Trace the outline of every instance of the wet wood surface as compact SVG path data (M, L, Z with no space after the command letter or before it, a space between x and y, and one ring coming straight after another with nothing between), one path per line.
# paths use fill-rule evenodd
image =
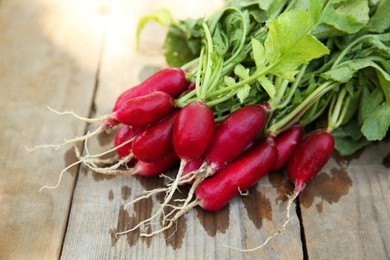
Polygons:
M143 192L161 186L165 180L161 178L121 177L105 176L94 173L85 167L75 167L66 172L58 189L38 191L43 185L54 185L61 170L76 161L71 145L58 150L44 149L29 153L23 147L47 143L57 143L95 128L71 117L55 115L47 110L46 105L62 111L71 109L84 116L93 116L108 113L118 94L165 66L162 47L165 30L158 25L148 24L142 36L140 50L135 50L135 28L139 18L159 7L168 7L176 18L199 17L212 12L222 5L222 1L151 1L101 0L97 1L1 0L0 5L0 121L2 128L0 135L0 259L249 259L389 259L390 249L390 150L388 141L373 145L352 157L344 158L335 155L319 175L305 189L293 207L291 221L286 231L268 244L264 249L249 253L243 253L227 247L251 248L258 245L281 226L285 216L286 196L292 188L283 172L274 172L262 180L244 196L235 199L219 213L208 213L195 208L179 219L176 226L152 238L140 238L137 231L116 238L115 233L131 227L157 210L162 200L162 195L141 201L128 209L123 206ZM88 146L90 153L97 153L111 148L115 131L90 140Z

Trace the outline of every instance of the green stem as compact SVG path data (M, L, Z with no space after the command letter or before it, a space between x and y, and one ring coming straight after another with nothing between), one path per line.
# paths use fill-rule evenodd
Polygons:
M289 90L289 92L287 98L281 104L277 105L276 109L280 109L286 107L290 102L295 92L299 85L306 70L307 66L308 65L304 65L301 69L294 82Z
M232 91L232 92L226 95L225 94L222 98L211 100L213 101L207 101L206 104L210 107L212 107L219 104L224 102L232 98L236 93L236 91Z
M202 97L201 96L201 88L200 90L201 82L201 77L204 64L203 65L204 53L204 48L202 48L200 54L199 59L199 63L196 77L195 92L198 98Z
M339 93L338 95L333 98L330 106L328 120L328 125L327 130L332 131L336 128L340 126L344 118L348 108L350 100L350 96L347 96L347 92L346 88L343 88Z
M337 66L350 50L352 47L361 42L374 36L374 35L367 34L369 35L365 35L358 38L352 42L347 46L346 46L334 62L331 68L332 69L333 69Z
M291 125L295 123L304 112L308 109L309 109L312 104L328 91L335 87L339 85L339 83L336 83L329 81L327 82L326 82L321 85L316 89L295 108L281 120L278 122L270 126L267 131L268 132L272 134L276 135L281 131Z
M191 102L186 102L196 96L196 91L194 90L188 93L176 100L176 107L183 107L187 104Z
M205 33L205 38L206 44L205 48L206 52L206 58L205 62L203 82L202 81L201 90L198 92L202 95L199 96L200 99L204 100L206 96L207 90L210 84L209 82L212 75L211 76L212 72L213 61L211 57L211 55L213 51L213 43L211 33L205 21L202 25Z
M186 70L190 69L196 65L197 65L198 61L199 63L199 58L196 58L192 60L185 64L180 67L183 71L188 71Z
M272 69L272 67L266 67L268 68L260 72L254 74L246 79L240 81L232 85L215 91L210 93L208 96L208 98L217 96L226 92L229 92L234 90L257 79L257 78L262 76L268 73L268 71Z

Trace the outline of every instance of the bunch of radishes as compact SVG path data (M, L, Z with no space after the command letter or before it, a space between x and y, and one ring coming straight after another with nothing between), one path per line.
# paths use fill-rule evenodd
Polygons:
M114 127L118 127L114 143L114 148L97 155L83 155L76 149L79 160L70 166L83 163L96 172L104 174L156 176L178 165L176 177L170 179L166 186L152 191L130 203L160 192L166 192L165 199L157 212L131 229L118 233L123 234L152 223L153 219L162 216L160 229L141 233L142 236L151 236L172 226L178 218L193 207L198 206L208 211L217 211L224 207L231 199L253 186L270 171L285 169L290 180L296 186L287 203L286 220L281 229L264 242L259 248L263 246L273 237L285 229L289 219L289 208L307 183L319 172L329 159L335 146L334 134L341 127L357 126L358 131L350 135L344 133L339 139L347 143L347 152L353 152L375 140L383 139L390 125L390 118L379 124L379 119L390 113L390 75L389 28L380 23L375 23L382 14L374 4L369 15L376 16L372 25L367 21L355 25L354 31L343 22L329 28L327 16L332 14L334 5L354 5L351 1L341 3L329 1L325 6L319 4L311 7L311 1L276 2L268 6L254 1L243 4L239 1L232 0L227 7L207 19L190 20L170 23L165 45L168 64L180 63L180 68L173 66L159 71L138 85L124 91L117 99L110 114L94 119L83 118L67 111L61 114L69 113L88 122L102 122L96 130L82 137L75 138L58 145L43 145L58 147L75 141L84 141ZM172 206L173 196L180 185L191 185L187 198ZM100 157L116 150L117 156L105 160ZM156 16L150 15L148 19L168 21L157 15L167 14L159 12ZM372 100L373 106L364 105L365 99ZM169 207L170 211L167 215L164 210ZM183 49L176 50L176 45Z
M283 169L288 162L288 176L295 185L294 199L306 183L320 170L330 157L334 146L334 140L328 130L318 130L311 132L301 141L303 130L302 126L295 124L278 134L265 129L270 108L268 104L245 105L229 114L221 121L216 123L212 109L200 100L189 103L182 107L177 107L174 99L189 92L188 86L192 83L187 82L184 71L178 68L168 68L159 71L137 86L127 90L119 96L110 114L99 119L103 120L98 129L107 130L120 124L114 142L115 150L119 158L115 161L110 159L111 166L100 168L99 160L87 155L83 157L79 154L80 161L95 171L104 174L132 175L136 174L147 177L159 175L180 164L176 178L164 189L158 189L158 192L166 192L166 198L159 211L150 218L124 233L131 231L150 221L163 213L164 208L168 206L179 185L192 185L187 199L168 215L164 216L162 229L149 233L143 233L144 236L153 235L168 228L183 214L191 208L197 205L208 211L217 211L224 207L231 199L253 186L270 171ZM126 169L118 168L125 165ZM100 162L106 162L102 158ZM88 135L83 138L92 137Z

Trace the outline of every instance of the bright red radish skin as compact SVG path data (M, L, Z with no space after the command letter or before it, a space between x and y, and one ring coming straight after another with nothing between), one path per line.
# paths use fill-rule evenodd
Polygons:
M129 175L136 174L141 176L148 177L156 176L164 172L165 172L173 167L178 163L179 159L176 154L172 151L166 155L159 160L151 163L149 163L138 160L135 165L133 169L128 173Z
M334 148L335 141L331 133L326 130L321 129L310 132L299 144L291 155L288 162L287 171L289 178L296 186L295 190L299 193L303 186L307 184L323 167L327 163L331 156Z
M240 191L244 191L256 184L258 180L259 180L269 172L277 158L277 150L272 139L266 139L265 141L260 143L259 145L242 156L239 157L222 170L213 176L203 181L198 187L195 193L201 207L208 211L217 211L223 208L229 201L240 193Z
M134 137L140 133L142 129L138 128L134 128L130 126L124 125L122 125L119 129L115 137L114 142L114 146L117 147L127 141ZM127 143L127 144L116 149L117 154L122 158L126 157L127 156L131 153L132 142Z
M183 107L180 111L176 119L173 130L173 144L176 154L183 160L192 160L200 157L205 151L212 137L214 129L214 117L210 108L202 101L196 101L198 102L191 103Z
M179 68L172 68L163 69L157 72L138 85L130 88L126 90L118 97L112 110L114 112L124 103L131 99L138 97L150 94L157 91L165 92L166 93L174 98L180 97L178 96L185 91L187 87L187 82L185 72ZM110 128L120 123L116 120L112 118L103 121L101 125L102 128Z
M250 105L241 108L230 114L216 129L210 143L205 155L205 159L215 173L224 167L229 162L236 158L244 149L249 143L255 139L257 134L262 130L266 122L267 113L262 106L254 105Z
M303 127L299 125L293 125L288 129L276 136L275 141L276 146L278 151L278 158L271 170L275 171L280 170L285 167L290 156L300 141L303 135Z
M113 118L118 121L126 125L137 127L144 127L157 121L163 118L169 114L172 110L174 106L174 99L169 95L163 92L157 91L150 94L143 96L131 99L124 103L116 109L113 114Z
M139 160L146 162L152 162L160 160L164 156L173 150L172 143L172 139L173 125L178 115L178 111L175 111L159 122L149 127L135 137L133 141L132 147L132 151L135 157Z
M188 161L187 162L183 169L183 175L182 173L183 178L181 182L180 183L181 185L186 184L192 184L194 181L194 177L192 173L200 168L203 162L203 158L199 157L198 158ZM188 181L185 180L189 179L188 180ZM188 177L185 177L186 176Z

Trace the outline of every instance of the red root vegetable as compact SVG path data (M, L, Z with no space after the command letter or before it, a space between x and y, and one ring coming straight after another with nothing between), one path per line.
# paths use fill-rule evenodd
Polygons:
M145 127L163 118L169 114L172 110L174 106L174 99L169 95L163 92L157 91L146 95L131 99L125 102L115 110L112 114L112 118L113 118L123 124L135 127Z
M202 157L198 157L198 158L188 161L187 162L183 169L183 172L181 180L179 184L182 185L188 184L192 184L194 181L196 175L193 173L195 172L200 168L203 162L203 158Z
M307 183L320 171L330 158L334 148L335 141L331 133L326 130L321 129L310 132L297 147L293 154L290 157L287 167L287 171L290 181L295 184L295 188L294 193L298 194Z
M293 193L289 197L286 208L286 220L280 229L272 235L267 238L261 245L255 248L243 250L237 248L233 248L245 252L253 251L263 247L273 238L285 230L290 220L290 210L292 203L300 193L304 187L314 176L320 172L320 171L330 158L334 148L334 139L331 133L327 130L320 129L310 132L298 145L288 160L287 169L288 176L291 182L295 183L295 187Z
M164 156L173 150L172 145L172 140L173 126L176 119L178 115L178 111L175 111L167 117L155 124L149 127L145 130L136 136L132 144L132 152L137 159L146 162L152 162L160 160Z
M173 143L174 149L178 156L183 160L192 160L201 156L205 151L209 144L213 134L214 128L214 117L210 108L203 102L197 101L198 102L191 103L183 107L180 111L175 122L173 130Z
M253 141L263 128L266 121L267 113L263 106L253 105L249 105L239 109L230 114L216 129L209 146L205 154L205 161L209 168L210 175L224 168L228 163L236 158L252 140Z
M178 114L173 127L173 137L172 139L173 147L176 153L181 160L179 170L176 177L166 190L166 195L164 201L157 212L147 220L146 220L141 223L145 223L157 217L161 214L172 198L178 187L181 184L183 171L188 161L196 159L202 156L206 149L212 137L214 129L214 117L210 108L202 101L196 101L198 102L191 103L183 107ZM133 144L134 147L135 142Z
M229 201L240 193L240 192L248 189L254 185L264 176L270 171L278 156L276 147L272 139L268 138L263 142L235 160L222 170L211 177L203 181L197 188L195 193L196 197L199 202L199 206L208 211L217 211L223 208Z
M274 171L280 170L285 167L290 156L300 141L302 137L303 133L303 127L299 125L293 125L288 129L281 133L276 136L275 141L276 146L278 151L278 158L271 170Z
M165 92L172 97L175 98L179 97L181 93L185 91L187 87L187 83L186 79L185 72L179 68L167 68L159 71L152 75L140 84L136 86L130 88L126 90L118 97L112 110L112 112L116 111L121 105L129 100L134 98L139 97L150 94L157 91ZM101 127L106 128L104 129L110 128L120 123L114 119L107 119L102 122Z
M255 140L256 136L261 132L266 122L267 112L263 106L255 105L249 105L239 109L230 114L226 119L222 121L214 131L212 138L204 156L204 161L202 165L194 174L196 175L187 197L181 208L185 208L190 202L198 185L207 177L211 176L225 167L230 162L239 156L248 145Z
M125 175L131 175L135 174L146 177L156 176L170 169L176 165L178 163L179 159L173 150L158 160L150 163L138 160L135 165L133 169L129 170Z
M114 141L114 145L116 148L116 152L119 156L119 157L123 158L127 156L132 153L131 150L132 145L132 141L123 145L122 144L133 138L139 134L142 130L142 129L129 126L125 125L122 125L119 129L115 137Z
M149 233L142 233L141 236L152 236L169 228L174 224L176 220L192 208L198 205L208 211L217 211L221 209L233 198L241 193L241 191L246 190L257 183L257 181L267 174L270 170L273 164L277 159L277 150L273 141L272 138L268 138L263 142L262 142L257 146L239 157L233 161L225 168L211 177L203 181L196 189L196 199L191 203L180 208L173 217L169 219L169 223L159 230Z
M67 144L86 140L101 133L110 129L119 124L122 119L125 124L136 126L141 126L133 122L127 122L127 117L128 115L126 111L131 110L128 104L122 107L122 105L132 99L142 97L159 91L165 93L173 98L179 97L187 88L187 82L185 72L179 68L166 68L155 73L140 84L125 91L118 97L111 113L108 115L92 119L79 116L72 111L68 111L60 112L48 107L52 111L59 115L70 114L87 122L101 122L100 126L93 131L83 136L72 138L58 144L48 144L35 146L31 148L25 147L27 151L33 151L40 148L48 148L50 147L58 149ZM149 123L154 120L156 121L160 119L153 119L151 114L148 119ZM161 115L160 120L163 116L161 111L160 114L155 114L155 116ZM148 122L143 122L144 125Z

